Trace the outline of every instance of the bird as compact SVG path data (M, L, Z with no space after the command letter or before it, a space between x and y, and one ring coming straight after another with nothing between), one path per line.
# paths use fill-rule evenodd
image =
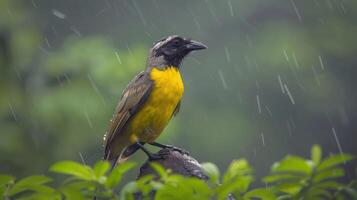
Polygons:
M110 122L109 128L104 137L104 159L117 163L121 163L128 159L129 156L133 154L139 149L143 150L150 160L161 159L160 155L149 152L143 145L148 144L162 148L172 148L176 150L182 150L170 145L162 144L155 142L173 116L179 112L181 100L184 92L184 86L180 71L182 61L192 51L202 50L208 48L203 43L176 35L172 35L158 41L150 48L146 64L145 70L141 72L132 79L123 91L115 112Z

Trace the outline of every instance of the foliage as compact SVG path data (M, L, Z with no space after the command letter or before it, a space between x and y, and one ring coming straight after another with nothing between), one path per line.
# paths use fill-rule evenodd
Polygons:
M256 199L272 200L277 199L357 199L357 182L353 181L347 184L338 180L345 175L344 169L340 166L354 158L350 155L346 154L331 155L323 160L320 146L314 145L311 152L311 158L307 159L289 155L272 166L270 174L262 179L267 186L263 188L252 187L253 179L253 170L245 159L241 159L232 161L225 173L221 175L217 167L211 163L202 164L203 171L210 177L208 181L201 180L193 177L186 177L172 173L156 163L150 163L158 175L157 179L152 175L148 175L124 185L118 193L116 190L124 174L135 167L135 163L129 162L121 164L110 171L110 164L105 161L99 161L93 167L72 161L64 161L56 163L50 167L50 171L69 176L59 186L53 187L49 185L53 178L42 175L33 175L16 181L14 177L7 175L0 175L0 191L2 199L73 199L91 199L95 196L99 199L132 199L140 194L145 199L155 194L155 199L171 199L175 200L192 199L204 200L209 199L220 199L232 198L245 200Z
M353 159L353 156L345 154L333 155L321 161L321 150L319 146L315 145L311 149L311 160L306 160L303 158L296 156L287 156L281 161L274 164L271 169L272 173L263 179L264 182L272 185L271 188L277 193L282 194L284 200L285 199L342 199L345 192L351 197L349 198L355 197L356 190L352 189L353 188L346 189L344 185L333 180L343 177L345 173L344 169L339 166Z

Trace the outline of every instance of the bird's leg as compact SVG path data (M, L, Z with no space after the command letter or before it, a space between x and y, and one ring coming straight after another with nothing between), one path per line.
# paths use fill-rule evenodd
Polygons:
M161 155L152 153L147 150L144 146L144 143L137 141L136 143L139 147L139 148L143 150L146 155L148 156L149 160L156 160L163 159L163 157Z
M148 144L161 148L171 149L175 151L177 151L183 154L189 155L189 152L185 150L171 145L167 145L155 142L153 142Z

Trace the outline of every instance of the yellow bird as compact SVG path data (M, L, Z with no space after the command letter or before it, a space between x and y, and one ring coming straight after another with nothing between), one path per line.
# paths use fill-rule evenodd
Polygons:
M162 148L176 148L169 145L165 145L155 142L173 116L178 113L180 106L180 102L184 91L184 87L180 72L180 68L183 58L193 51L207 48L204 44L190 39L186 39L175 35L163 39L155 43L153 47L150 49L145 71L138 74L128 85L123 92L112 119L109 129L104 138L104 144L105 150L104 155L104 159L111 160L117 162L123 162L140 148L148 155L149 159L160 159L159 155L150 153L143 145L147 143Z

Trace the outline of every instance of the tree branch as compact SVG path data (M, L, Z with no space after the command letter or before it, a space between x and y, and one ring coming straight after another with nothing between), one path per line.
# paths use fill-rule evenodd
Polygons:
M165 148L160 150L157 154L158 154L164 158L162 159L161 159L153 161L147 161L141 166L139 176L138 174L138 179L143 176L150 174L152 174L156 176L158 176L154 169L150 166L150 162L155 162L159 164L166 169L171 169L173 173L180 174L184 176L191 177L196 177L203 180L208 180L208 178L204 173L199 162L188 154L187 153L183 153L173 149Z
M152 161L147 161L140 167L140 171L137 179L138 179L146 175L153 174L157 179L159 175L157 173L150 165L151 162L155 162L159 164L166 169L171 169L172 172L176 174L180 174L184 176L191 177L196 177L202 180L206 181L210 178L204 173L200 163L196 159L192 157L187 153L173 149L165 148L160 150L157 154L163 157L163 159ZM141 193L135 193L135 200L139 200L143 199ZM154 199L155 191L151 191L151 199ZM230 195L225 199L230 200L234 200L233 196Z

